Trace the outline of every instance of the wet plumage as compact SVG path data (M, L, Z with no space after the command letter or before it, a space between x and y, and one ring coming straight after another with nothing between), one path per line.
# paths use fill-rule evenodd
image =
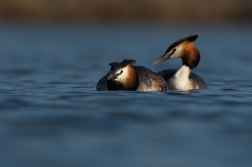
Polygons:
M154 92L167 91L167 85L163 77L153 72L149 69L145 67L141 66L135 66L131 65L134 64L135 60L125 60L120 63L116 62L108 64L111 66L110 70L107 75L106 75L100 79L98 83L96 88L98 91L115 90L127 90L146 91L150 91Z
M197 67L200 61L200 54L198 50L194 44L192 42L196 40L198 37L198 35L190 35L190 36L178 40L169 46L164 55L159 58L155 61L154 60L153 64L157 64L162 62L168 59L175 58L181 58L182 60L182 64L181 68L177 70L171 69L169 69L163 70L157 73L160 75L166 80L168 87L169 90L181 90L185 91L199 89L205 89L208 87L207 86L203 79L198 75L194 73L192 73L192 70Z
M189 79L192 85L193 89L207 89L207 86L205 82L200 76L195 73L192 72L189 77ZM166 69L168 70L163 70L156 73L160 75L164 78L165 81L169 82L169 78L170 80L178 70L174 69ZM170 89L168 86L168 90ZM198 86L199 85L201 86Z

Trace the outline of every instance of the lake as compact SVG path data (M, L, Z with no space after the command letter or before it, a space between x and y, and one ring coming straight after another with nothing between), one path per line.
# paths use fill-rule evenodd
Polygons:
M252 163L252 69L252 25L241 24L233 25L147 25L76 25L72 26L63 24L45 25L13 24L0 24L0 153L0 166L16 167L75 166L146 167L179 167L183 166L192 167L228 167L237 166L250 167ZM154 71L159 71L166 68L179 68L182 60L178 59L168 60L155 66L151 65L154 60L162 55L170 44L179 39L196 33L200 36L195 43L201 54L201 62L194 72L200 75L208 85L208 89L189 92L171 91L159 93L149 92L117 91L99 92L95 90L97 81L109 71L108 63L125 59L135 59L138 65L143 65Z

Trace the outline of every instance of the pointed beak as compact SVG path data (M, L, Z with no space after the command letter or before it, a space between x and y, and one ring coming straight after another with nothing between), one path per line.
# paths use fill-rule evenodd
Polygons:
M165 54L153 62L152 65L154 65L162 62L170 58L171 56L171 55L167 53Z
M118 74L110 74L107 79L108 80L112 80L117 78L118 76Z

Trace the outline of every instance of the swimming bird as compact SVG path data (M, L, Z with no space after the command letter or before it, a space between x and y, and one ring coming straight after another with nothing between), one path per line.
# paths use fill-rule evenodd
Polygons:
M164 70L157 73L160 75L166 80L168 87L169 90L177 90L186 91L200 89L207 89L207 86L204 80L198 75L194 73L192 73L192 70L197 67L200 61L200 54L197 48L193 43L198 37L198 35L190 35L190 36L180 39L175 42L169 46L164 55L159 58L153 62L153 65L156 64L160 63L168 59L177 58L181 58L182 60L182 65L180 69L179 70L169 69Z
M136 63L136 61L131 59L132 60L123 60L121 63L117 62L109 63L110 69L107 75L106 75L99 80L96 87L96 90L100 91L113 90L120 90L139 91L143 91L156 92L167 91L167 84L163 77L159 75L147 68L142 66L132 66L134 65L131 65Z

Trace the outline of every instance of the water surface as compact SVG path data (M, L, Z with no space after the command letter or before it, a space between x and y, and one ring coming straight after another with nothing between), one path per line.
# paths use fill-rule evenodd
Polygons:
M0 148L0 166L18 166L22 167L37 166L87 166L136 167L147 166L172 167L189 166L196 167L251 166L252 144L252 90L251 85L252 41L251 26L245 25L211 26L152 26L148 25L128 26L72 26L60 25L38 26L9 24L0 26ZM199 38L195 43L201 54L201 61L195 72L204 78L209 89L190 92L178 92L178 91L158 93L116 91L112 92L97 92L95 88L97 82L109 69L108 63L125 59L137 59L137 64L148 67L154 71L158 71L167 68L179 68L181 60L170 60L154 66L150 64L165 52L168 46L176 40L191 34L198 34Z

